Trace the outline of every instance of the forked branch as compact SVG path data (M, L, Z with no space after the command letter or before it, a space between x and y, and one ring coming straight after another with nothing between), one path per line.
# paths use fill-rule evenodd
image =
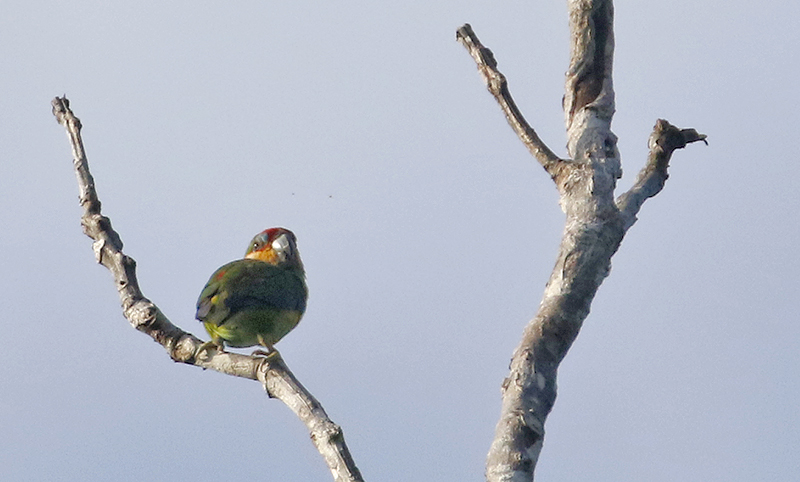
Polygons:
M112 273L120 298L124 315L133 326L163 346L174 361L213 370L230 375L259 381L269 396L283 401L307 426L313 442L326 462L336 482L359 482L363 480L346 446L341 428L330 420L321 405L299 382L280 357L271 358L248 356L211 349L203 351L209 356L198 358L194 357L203 341L172 324L155 305L143 295L138 285L135 260L123 253L123 244L120 237L112 228L110 219L101 214L101 204L98 198L81 137L81 123L71 110L66 97L56 97L52 102L53 113L60 124L65 127L72 147L74 167L77 178L83 212L81 221L84 233L92 239L96 260Z
M614 45L612 0L568 0L571 58L566 77L564 102L569 160L560 160L545 146L525 120L511 98L505 77L499 72L493 54L481 44L468 24L457 30L457 38L470 52L486 85L503 110L509 123L525 145L556 182L560 195L560 204L567 217L557 258L535 317L529 322L511 359L510 372L502 386L502 408L486 463L486 479L491 482L527 482L532 480L544 438L544 425L556 399L556 378L558 367L581 329L599 287L610 271L610 262L643 202L660 191L667 177L667 165L673 150L706 138L692 129L678 129L660 120L650 140L650 156L635 185L629 192L615 200L614 194L621 169L616 137L610 129L615 108L612 75Z

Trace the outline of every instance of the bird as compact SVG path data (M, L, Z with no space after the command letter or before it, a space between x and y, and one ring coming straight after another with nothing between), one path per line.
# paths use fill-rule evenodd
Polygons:
M198 354L214 345L221 351L225 351L225 347L244 348L259 345L267 349L266 353L258 349L253 354L272 356L277 354L274 345L297 326L306 309L308 295L304 267L299 254L294 233L286 228L275 227L264 230L252 239L243 258L223 265L213 273L198 298L196 316L211 337L211 341L202 344L197 350Z

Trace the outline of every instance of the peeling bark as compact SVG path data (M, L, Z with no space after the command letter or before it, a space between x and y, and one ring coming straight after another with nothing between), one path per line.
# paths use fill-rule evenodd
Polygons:
M571 37L571 59L565 82L564 108L569 159L560 159L545 146L514 105L505 77L499 73L493 53L481 44L468 24L458 29L457 38L470 52L487 87L498 102L512 127L529 150L551 175L560 193L560 205L566 216L565 227L557 258L537 313L525 328L522 338L511 359L509 376L503 381L501 414L487 458L486 477L488 481L531 481L543 443L545 421L555 402L557 369L578 334L599 286L610 272L611 260L644 201L661 191L667 178L667 165L673 151L706 137L692 129L679 129L662 120L658 121L650 139L650 155L633 188L615 200L616 181L623 175L616 138L610 127L615 108L612 75L614 46L613 25L613 6L611 0L568 0Z

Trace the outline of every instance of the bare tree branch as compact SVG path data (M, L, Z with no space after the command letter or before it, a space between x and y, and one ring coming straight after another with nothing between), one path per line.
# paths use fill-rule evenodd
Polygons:
M594 115L610 124L614 111L614 102L612 76L614 45L613 26L613 5L611 0L568 0L571 57L565 84L564 109L568 133L582 112L594 111Z
M262 363L258 373L258 377L269 396L281 400L304 422L308 429L313 443L325 460L336 482L363 482L363 479L347 447L341 427L331 421L320 403L305 389L291 372L279 356L276 360Z
M636 181L630 190L618 197L616 203L623 218L623 226L626 231L636 222L636 215L643 204L647 199L656 195L661 191L668 177L668 170L669 161L674 150L683 148L688 144L693 142L702 141L707 144L706 136L693 129L680 129L659 118L649 139L649 146L650 150L646 164L639 173Z
M621 178L622 172L616 137L611 130L611 123L615 108L615 98L612 79L614 45L613 26L613 6L611 0L568 0L571 58L565 81L564 109L567 134L567 149L571 157L578 163L583 165L582 175L586 177L580 183L595 193L580 192L577 197L569 196L574 208L604 211L613 211L613 194L617 179ZM593 206L583 206L587 201ZM566 190L576 193L574 188Z
M543 442L545 421L555 402L557 368L580 331L598 288L610 271L610 262L644 200L660 191L666 178L666 166L673 150L706 137L691 129L679 130L660 120L651 140L650 160L632 189L615 202L614 191L622 173L616 138L610 128L615 108L612 75L614 46L613 25L613 6L611 0L568 0L571 47L571 58L565 84L564 107L570 160L557 160L533 133L510 98L504 77L498 72L491 52L480 44L468 24L458 30L457 37L470 51L488 88L500 104L515 132L555 180L560 193L560 204L567 217L557 259L536 314L526 327L510 362L510 373L503 383L501 413L486 463L487 481L527 482L532 480Z
M92 239L96 260L111 272L120 297L124 315L133 326L163 346L174 361L209 369L230 375L260 381L269 396L283 401L307 426L313 442L331 470L334 480L338 482L359 482L363 480L346 446L341 428L330 420L321 405L297 380L280 357L269 358L224 352L214 349L205 350L206 357L196 358L197 351L203 342L172 324L154 304L144 296L139 288L135 270L136 262L122 252L123 244L119 236L112 228L110 219L101 214L101 206L90 171L80 132L82 123L71 111L67 97L57 97L52 101L53 113L60 124L65 127L72 146L75 172L77 177L80 195L79 199L84 212L81 220L84 233Z
M610 269L610 259L618 248L624 234L613 196L616 180L621 174L616 138L610 129L614 95L610 76L613 51L613 10L607 1L569 1L572 48L571 66L567 74L564 104L567 117L568 149L572 162L562 163L562 171L556 179L561 196L560 205L566 216L566 225L555 266L536 315L526 327L510 362L510 373L503 384L503 402L494 440L487 457L487 481L531 481L543 442L545 421L555 401L557 368L573 342L589 312L595 293Z
M469 52L475 61L478 69L490 93L494 96L504 113L509 124L529 151L553 178L557 176L561 160L556 155L538 136L534 130L527 122L515 103L510 93L505 76L497 68L497 63L490 49L483 46L469 24L465 24L456 31L456 38Z

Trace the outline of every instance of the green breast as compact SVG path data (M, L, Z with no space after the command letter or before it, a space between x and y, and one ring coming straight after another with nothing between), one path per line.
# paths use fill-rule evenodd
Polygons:
M259 260L243 259L224 265L213 274L198 299L196 316L204 325L209 334L216 343L237 347L247 347L259 344L259 337L268 345L276 343L297 325L306 308L307 290L303 271L280 268Z
M302 317L302 313L298 311L278 310L243 310L230 317L221 325L208 322L204 323L205 328L214 341L218 343L222 341L228 346L240 348L258 345L261 339L266 345L274 345L297 325Z

